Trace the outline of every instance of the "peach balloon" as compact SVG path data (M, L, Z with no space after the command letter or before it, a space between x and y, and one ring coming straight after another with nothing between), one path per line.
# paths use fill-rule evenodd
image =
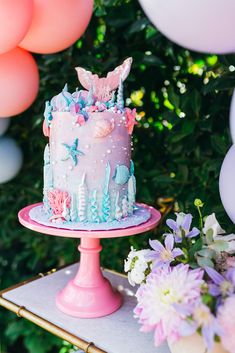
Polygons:
M58 52L67 48L73 44L83 34L87 27L91 17L93 8L93 0L34 0L34 11L32 23L28 33L20 44L21 47L32 52L45 54Z
M33 11L33 0L0 0L0 54L4 53L11 50L15 48L24 37L29 29L31 23Z
M26 51L20 48L16 48L4 54L0 55L0 116L8 117L16 115L24 111L31 105L37 96L39 85L39 75L37 65L32 55Z

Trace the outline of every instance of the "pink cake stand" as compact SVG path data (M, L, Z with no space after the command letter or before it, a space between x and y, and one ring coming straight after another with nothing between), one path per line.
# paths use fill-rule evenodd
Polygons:
M151 211L151 216L149 220L141 225L122 229L99 231L85 231L62 229L42 225L32 220L29 215L30 210L37 205L34 204L26 207L21 210L18 215L20 223L24 226L34 231L50 235L75 238L82 238L78 248L80 252L80 266L75 278L68 282L65 288L59 292L56 298L56 305L61 311L69 315L82 318L92 318L105 316L114 312L121 306L122 302L121 294L113 288L108 280L104 277L100 268L100 252L102 248L100 244L100 238L111 238L129 236L146 232L156 227L161 218L160 212L153 208L143 204L140 205L147 208Z

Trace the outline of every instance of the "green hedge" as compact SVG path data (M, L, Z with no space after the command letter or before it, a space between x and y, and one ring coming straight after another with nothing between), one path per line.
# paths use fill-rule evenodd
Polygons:
M43 150L46 142L41 129L43 118L44 102L60 91L66 81L72 91L78 83L74 66L82 66L103 75L121 63L124 58L132 56L134 60L132 71L125 85L125 94L131 106L137 108L140 120L134 134L134 153L138 190L138 200L157 206L158 197L174 198L174 209L190 210L195 198L203 199L207 212L215 211L225 228L231 230L232 226L221 205L218 188L218 180L221 163L231 143L229 132L229 107L235 80L234 72L235 56L225 56L205 55L188 51L170 42L151 25L138 4L138 0L97 0L93 18L85 34L74 46L59 54L36 56L40 71L41 82L39 95L35 103L27 112L13 119L8 133L18 141L24 152L24 166L19 175L12 181L0 187L0 287L4 288L27 278L36 273L77 260L76 241L37 234L20 226L17 219L17 212L25 205L40 201L42 197L42 172ZM62 342L23 320L19 320L14 316L1 309L0 313L1 353L23 351L25 346L31 353L43 353L52 350L57 351ZM105 240L102 256L103 265L122 271L123 258L127 255L130 244L141 247L146 246L149 235L131 237L131 239ZM67 351L68 346L63 346L61 353Z

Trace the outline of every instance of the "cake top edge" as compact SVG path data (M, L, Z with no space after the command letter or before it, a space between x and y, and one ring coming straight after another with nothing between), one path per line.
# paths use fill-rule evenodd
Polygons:
M84 123L89 119L89 113L109 112L126 115L130 114L130 109L124 107L123 87L123 83L129 75L133 59L130 57L112 71L108 73L106 77L99 77L98 75L77 66L75 69L77 71L78 79L84 89L80 90L77 88L75 92L71 93L68 90L68 85L66 84L60 93L52 98L50 101L46 101L44 115L46 126L49 128L53 118L53 112L68 112L77 117Z

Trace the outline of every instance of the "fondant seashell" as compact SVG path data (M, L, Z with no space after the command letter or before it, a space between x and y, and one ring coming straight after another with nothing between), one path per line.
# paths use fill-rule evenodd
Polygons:
M123 185L127 183L129 179L130 175L128 167L124 165L117 165L115 170L115 174L114 174L113 179L117 185Z
M97 121L94 128L94 132L93 136L97 138L101 138L106 136L110 134L113 131L114 127L114 121L110 120L106 120L105 119Z

